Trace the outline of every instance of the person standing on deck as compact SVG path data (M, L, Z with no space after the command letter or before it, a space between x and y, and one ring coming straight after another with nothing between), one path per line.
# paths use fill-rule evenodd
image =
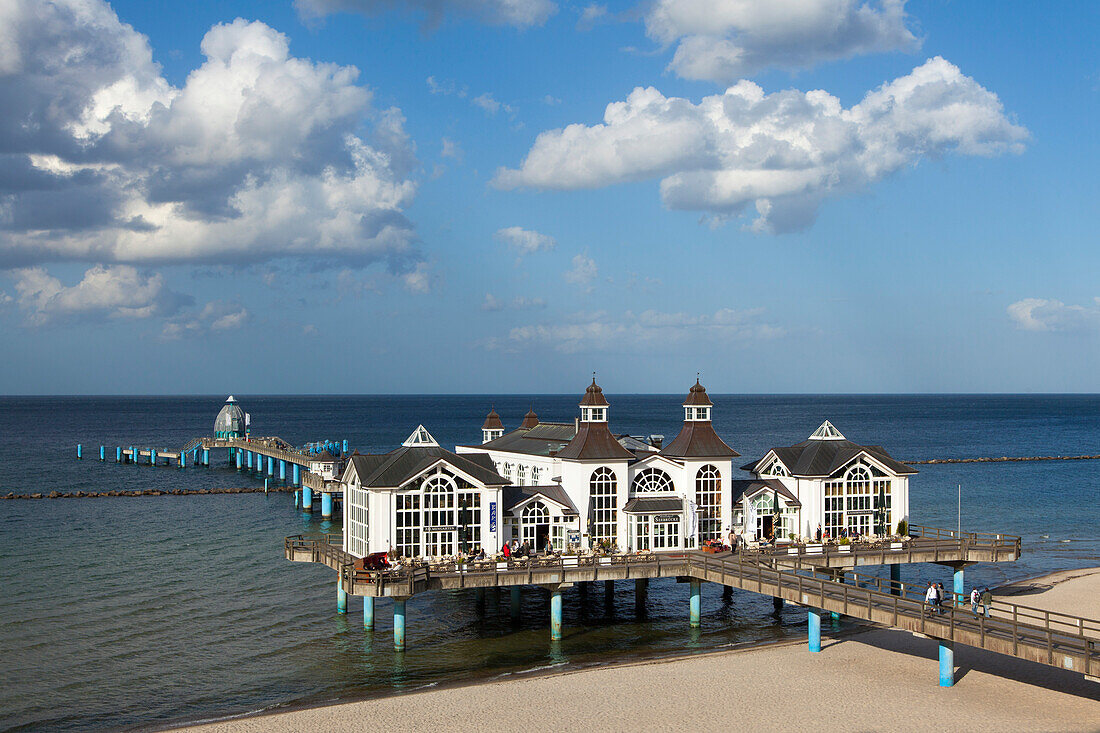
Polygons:
M978 608L981 598L981 594L977 586L974 586L970 595L970 601L974 617L978 618Z
M993 601L992 594L989 588L987 586L982 592L980 598L981 603L985 617L989 619L990 615L991 605Z

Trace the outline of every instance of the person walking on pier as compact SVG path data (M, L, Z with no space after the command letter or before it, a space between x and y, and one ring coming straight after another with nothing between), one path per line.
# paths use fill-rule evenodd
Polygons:
M993 601L991 590L987 587L985 587L982 592L980 598L981 605L983 606L983 611L986 618L990 618L991 605Z
M978 618L978 608L981 598L981 594L977 586L974 586L970 595L970 601L974 617Z
M950 603L942 583L936 583L938 610L939 615L943 615L947 610Z
M925 604L928 615L933 616L938 605L938 591L936 587L932 582L928 582L925 595Z

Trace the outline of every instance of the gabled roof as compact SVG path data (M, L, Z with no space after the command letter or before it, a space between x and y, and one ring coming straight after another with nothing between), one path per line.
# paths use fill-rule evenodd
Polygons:
M609 430L606 422L582 422L576 435L558 454L559 458L581 460L630 460L635 459L635 455L621 445Z
M784 497L788 506L800 508L801 504L795 495L778 479L754 479L750 480L731 480L732 492L731 497L734 505L744 498L752 499L766 490L774 491Z
M576 431L573 423L539 423L531 429L519 428L483 444L468 447L518 453L539 456L548 456L550 452L559 450L571 441Z
M354 455L350 457L349 470L354 470L363 487L395 488L403 485L441 460L457 470L486 485L501 486L508 484L508 480L498 475L488 454L474 454L458 455L437 446L404 446L382 455Z
M742 469L755 473L761 468L768 455L774 454L793 476L810 477L829 477L864 453L895 474L916 474L917 470L893 458L880 446L862 446L846 439L827 421L814 434L822 433L824 437L812 437L793 446L774 448L760 460L744 465Z
M509 511L533 498L543 497L561 506L567 514L577 515L578 511L564 489L556 485L549 485L545 486L508 486L503 489L503 511Z

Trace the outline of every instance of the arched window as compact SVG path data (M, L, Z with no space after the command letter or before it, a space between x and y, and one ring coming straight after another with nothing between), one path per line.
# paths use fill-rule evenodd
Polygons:
M607 541L613 544L617 544L617 482L614 472L606 467L599 467L591 474L590 483L590 494L593 507L593 521L591 529L591 538L594 544L600 541Z
M825 528L831 537L836 537L851 533L862 535L871 533L873 508L872 477L870 468L860 461L851 466L841 479L828 480L825 485L826 516Z
M786 477L790 475L789 473L782 463L777 460L773 460L769 465L762 473L765 475L781 476Z
M719 470L714 465L705 465L698 470L696 477L696 502L699 515L699 540L721 539L721 479Z
M424 515L423 527L425 539L425 554L432 556L451 555L455 550L455 484L447 474L435 473L422 483Z
M546 506L540 501L534 501L523 509L521 516L522 528L522 540L528 543L539 552L544 548L537 545L541 541L544 546L549 532L550 514ZM542 532L538 531L540 527L544 528Z
M633 483L632 488L634 493L651 492L670 492L674 491L673 482L667 473L660 469L654 468L646 468L635 477Z

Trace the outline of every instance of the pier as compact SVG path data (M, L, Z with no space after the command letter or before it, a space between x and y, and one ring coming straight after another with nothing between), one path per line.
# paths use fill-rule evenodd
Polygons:
M422 563L398 570L370 571L357 568L354 557L342 550L340 534L311 538L299 535L286 538L283 549L287 560L323 564L337 571L338 612L347 613L347 596L364 596L364 625L372 629L377 597L393 598L395 649L405 647L406 601L413 595L438 590L510 587L514 616L523 586L541 586L551 591L551 639L562 638L561 591L574 584L601 581L634 580L638 602L644 604L648 579L675 578L688 585L687 613L689 626L700 626L700 597L705 582L771 596L777 605L792 603L806 608L810 652L820 652L820 615L829 613L893 627L939 641L941 686L953 685L955 644L975 647L1081 673L1090 678L1100 677L1100 620L1061 614L1000 601L992 603L990 617L972 614L963 591L963 569L972 563L1011 561L1020 558L1020 538L1009 535L962 533L915 526L918 535L909 541L843 550L808 545L777 550L710 553L695 551L606 556L596 555L537 557L516 560ZM892 571L890 580L849 572L852 567L870 565L897 566L915 562L934 562L954 569L952 600L941 610L930 609L923 599L924 589L902 583Z

